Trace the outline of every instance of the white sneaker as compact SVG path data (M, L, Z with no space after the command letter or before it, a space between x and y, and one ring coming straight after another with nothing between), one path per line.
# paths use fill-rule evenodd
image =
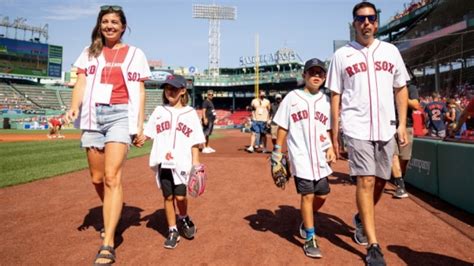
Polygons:
M253 146L251 146L247 148L246 151L250 153L253 153L254 151L254 150Z
M210 151L208 147L206 147L202 149L202 153L207 153L205 154L212 153L212 151Z
M214 148L208 147L209 151L212 152L216 152L216 150L212 149Z

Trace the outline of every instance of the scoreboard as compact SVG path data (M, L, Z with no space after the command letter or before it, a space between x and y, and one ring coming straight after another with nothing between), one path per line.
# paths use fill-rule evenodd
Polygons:
M52 45L41 43L5 38L0 38L0 74L28 76L50 78L61 78L63 48L60 46Z

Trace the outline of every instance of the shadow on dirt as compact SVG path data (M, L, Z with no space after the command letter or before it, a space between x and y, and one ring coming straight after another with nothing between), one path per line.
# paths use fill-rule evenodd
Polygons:
M144 210L137 207L132 206L128 206L124 203L121 216L115 235L115 248L119 247L123 240L123 234L129 227L134 226L140 226L140 213ZM103 227L102 206L91 208L84 218L83 223L76 229L79 231L86 231L89 227L93 227L97 232L99 238L100 231Z
M165 239L168 235L168 228L165 211L164 209L158 209L153 213L142 218L141 221L145 221L146 223L146 227L154 230L161 234Z
M252 229L263 232L269 231L285 239L299 247L303 247L303 241L299 236L298 227L301 222L301 218L300 210L291 206L281 205L278 210L272 211L265 209L260 209L254 214L244 217L245 220L249 221L249 224ZM342 235L352 237L354 228L346 223L341 219L335 216L322 212L318 212L315 218L316 224L316 234L320 237L327 238L330 242L339 247L355 254L364 259L365 258L365 254L356 249L337 236Z
M471 263L455 258L444 255L428 252L416 251L404 246L394 245L388 245L387 250L396 254L408 265L450 265L455 266L460 265L458 266L465 265L474 265Z

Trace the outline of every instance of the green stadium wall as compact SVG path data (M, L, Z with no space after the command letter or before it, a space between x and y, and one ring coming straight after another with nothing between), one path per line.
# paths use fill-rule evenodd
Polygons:
M474 165L472 159L474 156L474 145L470 144L447 142L439 140L434 140L415 138L413 145L413 151L412 158L408 165L405 177L406 182L445 201L474 215Z

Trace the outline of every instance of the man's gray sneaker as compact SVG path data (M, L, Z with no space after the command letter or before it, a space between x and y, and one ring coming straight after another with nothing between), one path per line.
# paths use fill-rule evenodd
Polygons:
M355 227L354 238L354 240L357 244L362 245L367 245L368 243L368 241L364 231L362 221L361 221L358 213L354 215L353 219L353 223Z
M313 236L313 238L309 240L305 241L304 247L303 248L306 256L316 258L321 258L322 256L321 252L316 239L316 236Z
M177 245L180 240L180 236L178 231L176 230L171 230L173 231L169 231L169 233L168 237L165 241L164 243L164 247L170 249L174 249Z
M369 246L367 250L366 262L368 266L385 266L386 264L384 259L383 254L379 245L375 243Z
M187 239L193 239L195 235L197 228L189 217L188 215L187 217L181 220L181 225L180 227L182 232Z
M394 196L396 198L402 199L403 198L407 198L408 196L408 194L405 189L399 186L397 186Z
M299 229L299 234L302 239L306 239L306 232L304 228L304 222L300 222L302 223L299 225L298 231Z

